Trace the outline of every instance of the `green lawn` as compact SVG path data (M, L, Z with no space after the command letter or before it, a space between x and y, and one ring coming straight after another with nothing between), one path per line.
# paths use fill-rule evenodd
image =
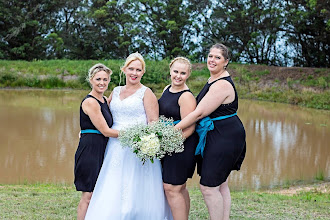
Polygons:
M236 191L232 192L232 200L231 219L329 219L330 213L330 182L322 182L317 184L309 186L309 191L305 190L293 195L285 193L281 190L263 191ZM41 184L25 184L21 185L0 185L0 219L76 219L76 207L80 198L80 192L76 192L73 186L69 185ZM208 214L199 189L189 189L191 200L191 209L189 219L194 220L199 220L208 219ZM322 188L318 187L322 184Z

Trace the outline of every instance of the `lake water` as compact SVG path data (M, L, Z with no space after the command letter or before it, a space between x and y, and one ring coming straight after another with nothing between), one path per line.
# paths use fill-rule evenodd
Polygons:
M89 91L37 90L0 90L0 164L2 168L0 172L0 184L33 182L72 183L73 179L74 155L78 144L79 122L79 106L82 99ZM305 108L284 104L246 100L240 100L238 114L244 124L247 135L247 153L240 172L233 171L228 183L233 190L269 188L296 180L311 181L318 175L330 178L330 111L325 111ZM188 182L189 187L198 186L199 176L195 175L193 179Z

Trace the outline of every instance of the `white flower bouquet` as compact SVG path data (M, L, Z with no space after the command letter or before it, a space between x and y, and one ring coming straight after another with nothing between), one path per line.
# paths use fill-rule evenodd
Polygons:
M118 138L120 142L123 147L130 147L131 149L144 164L148 159L152 162L154 161L154 158L159 159L163 158L167 154L183 152L184 148L183 144L184 140L182 135L182 131L174 129L173 119L169 119L163 116L160 116L159 120L151 123L149 125L137 124L133 126L126 129L121 130Z

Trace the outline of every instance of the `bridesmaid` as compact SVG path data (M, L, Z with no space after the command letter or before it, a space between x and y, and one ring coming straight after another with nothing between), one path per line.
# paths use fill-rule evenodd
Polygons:
M210 73L210 77L196 99L198 104L195 110L188 115L179 123L175 127L181 129L188 128L198 122L196 130L199 134L199 144L197 145L196 154L200 155L197 164L197 173L201 176L200 183L200 188L204 198L211 220L229 220L230 214L231 198L228 183L228 178L232 170L239 170L245 157L246 149L246 136L244 127L241 121L237 115L238 105L238 96L235 86L227 69L229 61L229 50L225 45L217 43L210 48L207 60L207 66Z
M163 169L162 174L165 193L173 215L174 220L187 220L188 218L190 206L190 200L188 191L186 187L186 183L187 179L192 177L195 169L195 150L198 140L198 135L194 132L195 128L195 124L192 125L183 130L183 135L187 138L184 144L184 152L165 156L162 160L162 165ZM186 84L186 81L189 77L191 73L191 63L187 58L181 57L177 57L170 62L170 72L171 84L165 87L162 95L158 102L159 102L159 109L160 115L163 115L168 118L173 118L174 122L182 119L196 108L196 100Z
M110 81L110 76L112 72L109 68L102 64L97 64L89 69L87 80L90 84L92 88L91 92L83 99L80 108L80 119L81 135L76 153L75 152L74 183L77 191L82 191L82 195L77 210L77 219L84 219L100 169L102 165L106 146L108 141L108 137L118 137L118 131L110 128L113 122L111 114L104 93L107 89Z

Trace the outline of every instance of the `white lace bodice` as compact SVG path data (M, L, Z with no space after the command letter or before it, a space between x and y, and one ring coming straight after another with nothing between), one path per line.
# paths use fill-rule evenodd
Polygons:
M146 91L147 87L143 86L139 89L133 94L122 100L120 100L120 94L121 86L119 86L114 88L111 102L110 103L110 110L112 114L113 118L113 124L112 128L116 129L120 129L134 124L141 123L147 124L147 118L146 113L144 107L143 99L145 91Z

